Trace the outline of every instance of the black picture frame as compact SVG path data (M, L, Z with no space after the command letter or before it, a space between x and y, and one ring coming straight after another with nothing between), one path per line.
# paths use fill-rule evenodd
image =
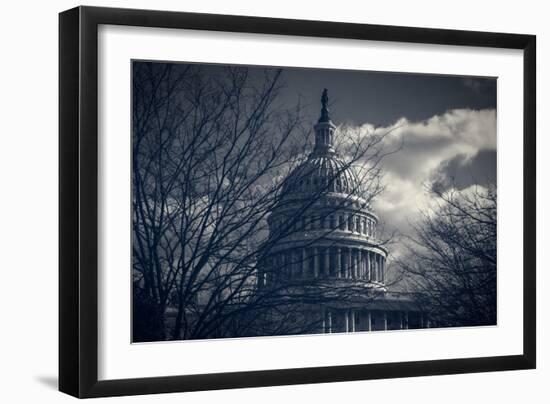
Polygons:
M283 385L494 371L535 368L536 364L536 154L536 36L526 35L314 21L158 11L87 7L79 7L60 13L59 18L59 309L59 387L61 391L80 398ZM284 35L465 46L518 49L523 51L524 68L523 111L524 170L523 289L523 354L507 356L289 369L99 381L98 375L98 125L98 28L101 24Z

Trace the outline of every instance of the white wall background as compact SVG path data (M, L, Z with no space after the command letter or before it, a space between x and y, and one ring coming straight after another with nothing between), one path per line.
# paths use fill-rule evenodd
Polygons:
M0 282L0 401L8 403L30 402L53 403L69 402L71 398L56 391L57 377L57 26L57 12L77 6L78 2L61 0L54 3L33 1L7 2L2 6L0 81L0 190L0 269L2 276ZM543 266L550 260L550 235L544 233L545 225L550 225L548 211L542 208L550 202L550 191L544 180L546 171L550 170L550 162L543 152L550 148L550 140L544 134L550 131L544 112L550 108L550 78L542 73L550 70L550 28L544 2L527 0L507 3L464 0L455 4L436 1L398 1L366 2L347 0L326 3L285 0L267 2L250 0L184 2L160 0L154 2L109 0L105 1L90 1L88 5L143 8L280 17L442 28L529 33L538 35L538 116L538 277L538 370L326 384L118 398L109 401L134 403L169 402L207 403L211 402L268 403L311 401L318 403L356 401L399 401L430 403L497 402L547 402L550 394L545 385L550 378L550 351L547 344L550 334L547 310L550 305L550 279Z

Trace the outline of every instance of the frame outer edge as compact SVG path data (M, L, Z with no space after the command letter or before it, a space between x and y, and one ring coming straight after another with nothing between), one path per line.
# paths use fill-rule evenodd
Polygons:
M523 338L524 342L523 355L530 368L536 368L536 254L536 35L528 36L524 49L524 118L524 161L523 165L524 169L524 231L523 300L524 304L523 311L524 319Z
M205 14L91 7L79 7L61 13L59 17L59 183L59 255L59 376L59 390L76 397L97 397L267 386L465 373L534 368L536 351L535 238L535 130L536 38L532 35L509 34L402 27ZM270 370L262 371L98 381L98 281L97 277L98 251L98 143L97 24L108 24L223 31L391 41L524 49L524 253L524 355L330 367Z
M79 370L80 366L79 355L79 300L78 231L78 197L79 177L78 173L79 123L79 85L80 81L79 70L79 9L75 8L59 14L59 162L59 308L59 390L73 396L79 396Z
M79 162L79 231L78 235L79 253L79 337L79 398L91 397L93 387L98 384L98 364L99 360L98 343L98 260L98 96L98 25L99 21L89 7L79 7L80 26L79 35L79 70L80 74L79 121L79 146L78 150Z
M220 14L124 8L116 8L89 6L83 6L83 10L102 24L200 30L278 35L301 36L320 38L334 38L413 43L422 43L455 46L468 46L523 49L531 35L509 33L450 29L384 25L363 23L289 19L283 18Z

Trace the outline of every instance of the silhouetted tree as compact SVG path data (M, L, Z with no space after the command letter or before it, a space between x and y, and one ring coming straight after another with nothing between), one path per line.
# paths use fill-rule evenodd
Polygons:
M308 145L309 123L304 130L300 104L290 107L277 104L277 97L282 87L280 70L268 69L251 73L247 68L231 67L213 70L197 65L162 64L135 62L133 66L133 144L132 148L133 222L134 341L200 338L250 334L257 325L253 320L262 308L288 305L289 292L299 290L285 285L258 293L257 268L275 243L295 230L294 223L303 211L314 203L318 196L312 195L276 236L268 237L267 217L276 205L281 203L290 186L283 187L283 178L304 159ZM362 161L361 177L369 201L381 191L379 164L384 155L381 147L383 136L342 137L342 147L347 157L347 167ZM162 327L168 306L175 309L175 318L170 328ZM306 298L321 298L318 289ZM302 288L297 297L304 298Z
M421 212L421 218L414 224L415 234L409 238L407 254L399 260L398 264L411 289L417 292L416 296L431 320L439 326L459 326L492 325L496 324L497 309L496 305L497 253L497 225L496 188L491 185L487 188L477 186L473 190L457 191L453 189L446 191L431 189L439 202L435 208Z

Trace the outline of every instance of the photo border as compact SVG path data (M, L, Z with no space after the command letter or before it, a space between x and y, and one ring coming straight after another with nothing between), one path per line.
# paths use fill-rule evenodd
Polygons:
M59 14L59 279L59 390L77 397L95 397L315 383L536 368L536 162L536 36L528 35L433 29L288 19L93 7L78 7ZM316 37L395 42L519 49L524 51L523 127L524 159L523 300L523 354L475 358L253 371L110 380L98 380L98 80L98 28L99 24Z

